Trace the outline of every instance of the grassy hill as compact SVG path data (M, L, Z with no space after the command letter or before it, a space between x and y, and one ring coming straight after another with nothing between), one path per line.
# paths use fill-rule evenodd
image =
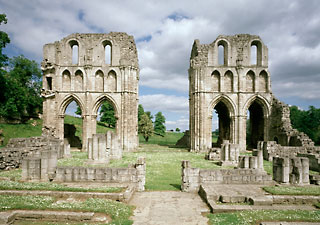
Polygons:
M30 120L25 124L0 124L0 129L4 130L3 131L4 137L4 146L7 144L10 138L20 138L26 137L41 136L42 130L42 122L41 118L36 120ZM139 142L145 144L157 144L167 146L173 146L183 135L183 133L171 132L167 132L164 137L158 135L154 135L150 138L148 142L145 141L143 137L139 134ZM66 115L64 121L67 124L73 124L76 128L76 134L82 141L82 119L77 117ZM110 128L103 124L100 121L97 125L97 133L105 133L109 130L115 130Z

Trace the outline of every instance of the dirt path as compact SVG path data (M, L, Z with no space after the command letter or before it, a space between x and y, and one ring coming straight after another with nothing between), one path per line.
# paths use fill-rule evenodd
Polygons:
M131 205L135 205L137 207L134 212L134 216L130 219L134 220L134 225L150 225L148 224L157 225L176 225L180 224L189 225L208 225L208 219L201 214L204 213L209 212L209 209L205 203L201 199L198 194L187 193L183 192L165 191L158 191L156 192L136 192L132 198L130 202Z

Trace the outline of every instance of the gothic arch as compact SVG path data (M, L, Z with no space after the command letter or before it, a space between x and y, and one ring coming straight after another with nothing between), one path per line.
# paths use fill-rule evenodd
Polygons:
M225 95L220 95L212 100L209 105L208 110L209 108L209 115L212 115L212 113L215 107L219 102L223 102L227 107L230 113L230 117L234 116L236 111L236 107L232 99Z
M84 112L84 105L82 101L77 95L73 94L69 95L68 95L62 99L61 103L59 105L59 115L64 116L65 114L66 109L71 102L74 101L78 104L81 110L83 116Z
M244 105L242 113L244 115L246 115L246 113L249 108L253 102L257 101L257 103L259 103L263 110L264 117L269 117L270 113L270 109L271 107L268 101L263 97L259 95L255 95L253 96L247 100L247 101Z
M261 66L262 64L262 44L260 40L253 40L250 45L250 60L252 56L253 57L251 54L251 50L252 46L256 46L256 61L254 65Z
M104 101L108 101L113 107L115 112L115 117L118 118L119 118L119 108L116 102L110 95L105 94L103 95L98 97L94 102L95 102L92 108L92 115L98 116L98 111L100 107Z
M100 69L98 69L95 73L95 78L94 82L95 86L95 91L98 91L103 92L104 90L104 74L102 70Z
M221 84L221 76L219 71L218 70L214 70L211 74L212 86L212 91L215 91L220 92Z
M229 48L229 43L225 39L221 39L217 41L216 48L219 49L219 46L223 46L223 64L221 65L228 66L229 62L228 52ZM218 61L217 62L219 62L219 53L218 53L217 58ZM218 52L219 52L220 51L216 51ZM216 63L218 64L220 63Z
M259 91L262 92L268 92L268 85L269 87L268 80L268 73L264 70L262 70L259 74Z

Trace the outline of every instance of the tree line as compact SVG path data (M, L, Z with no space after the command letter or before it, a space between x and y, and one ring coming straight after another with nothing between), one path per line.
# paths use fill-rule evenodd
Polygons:
M309 136L315 143L316 145L320 145L320 108L316 108L313 106L309 106L309 110L302 110L300 109L296 106L291 106L290 109L290 117L292 125L292 127L296 129L301 132L303 132Z

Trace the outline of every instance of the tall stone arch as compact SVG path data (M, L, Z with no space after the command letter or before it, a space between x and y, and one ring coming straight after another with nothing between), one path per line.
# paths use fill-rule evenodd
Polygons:
M121 148L125 151L130 151L136 149L138 145L137 110L138 106L138 87L139 69L137 51L133 37L124 33L116 32L112 32L108 34L72 34L59 41L44 45L44 58L41 65L43 72L43 109L44 115L43 126L51 129L55 129L55 135L60 138L64 138L61 134L61 127L62 113L61 108L65 101L75 98L79 105L81 104L83 123L83 150L86 150L88 138L91 138L96 132L97 105L100 100L110 98L116 108L119 125L119 139L121 144ZM72 61L72 49L74 45L78 45L78 59L76 65ZM105 47L110 44L110 61L106 63L106 52ZM50 81L50 85L46 83Z

